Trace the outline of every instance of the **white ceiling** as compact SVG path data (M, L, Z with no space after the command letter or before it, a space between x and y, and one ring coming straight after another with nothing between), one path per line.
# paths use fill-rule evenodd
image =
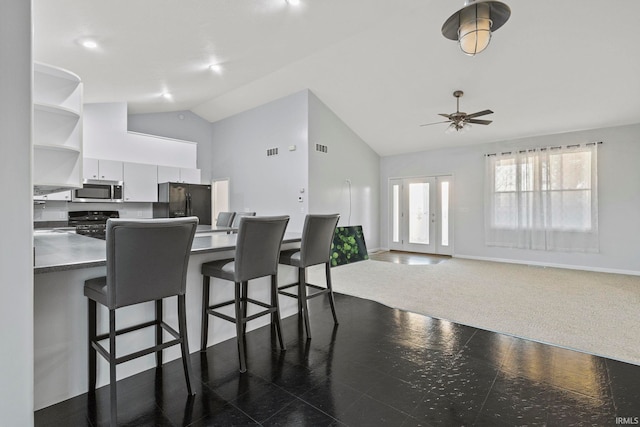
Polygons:
M512 9L511 19L495 33L488 49L474 58L463 55L456 44L440 35L441 26L450 15L463 6L463 0L303 0L298 8L279 0L33 0L35 60L69 69L83 78L85 102L128 102L130 113L141 113L189 110L213 122L306 88L311 90L380 155L388 155L640 122L640 56L637 45L640 0L619 0L610 3L592 0L504 0ZM418 125L442 120L437 114L455 112L454 90L464 90L461 111L493 110L491 126L476 125L466 134L445 134L446 124L423 127ZM100 46L88 51L78 41L93 37ZM218 75L207 68L213 62L222 64L223 72ZM167 90L174 95L170 101L159 96Z

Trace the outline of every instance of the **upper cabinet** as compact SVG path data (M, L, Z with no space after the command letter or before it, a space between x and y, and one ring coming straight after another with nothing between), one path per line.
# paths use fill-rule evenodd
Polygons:
M43 195L82 186L82 82L78 76L66 70L41 63L34 63L33 109L33 146L34 150L33 171L34 195Z
M158 183L169 182L200 184L201 182L201 172L199 169L183 168L168 166L160 166L159 164L157 173L158 179Z
M124 200L127 202L158 202L158 196L157 165L144 164L124 162L123 164L124 178Z
M123 181L123 162L121 161L120 161L86 158L84 160L84 170L83 175L85 180L100 180Z

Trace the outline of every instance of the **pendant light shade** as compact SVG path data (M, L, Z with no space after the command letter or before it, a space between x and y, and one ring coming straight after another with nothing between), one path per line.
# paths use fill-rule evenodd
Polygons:
M468 0L464 7L451 16L444 24L442 28L442 32L445 37L452 40L457 40L463 52L468 55L473 56L483 51L488 46L491 39L491 34L502 26L510 17L510 8L502 2L489 0Z

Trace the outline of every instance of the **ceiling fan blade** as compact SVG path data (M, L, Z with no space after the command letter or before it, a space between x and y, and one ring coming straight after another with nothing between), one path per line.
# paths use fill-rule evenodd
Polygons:
M447 123L451 122L448 120L446 121L437 122L425 124L420 125L420 127L428 126L438 124Z
M466 118L472 118L490 114L493 114L493 111L489 110L484 110L482 111L466 115Z
M469 119L464 121L469 123L476 124L487 125L493 122L490 120L473 119Z
M451 118L451 114L439 113L440 116L446 117L450 119Z

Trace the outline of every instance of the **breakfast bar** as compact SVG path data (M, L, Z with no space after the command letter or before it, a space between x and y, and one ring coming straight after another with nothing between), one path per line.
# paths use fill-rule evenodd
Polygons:
M66 230L48 230L36 230L34 237L34 404L37 410L87 392L87 299L83 294L84 280L106 275L106 250L105 241L75 234ZM201 324L202 282L201 265L209 261L233 257L237 234L201 229L194 238L188 270L186 299L188 336L191 353L199 351ZM152 319L154 315L153 303L119 309L118 327ZM153 344L154 334L151 330L143 330L118 340L118 349L124 353ZM118 369L118 380L156 366L153 354L121 365ZM210 321L209 340L210 345L235 337L235 327L230 322ZM266 301L269 297L269 280L261 277L252 288L252 298ZM212 302L229 299L233 294L233 285L222 281L216 290L222 290L213 296ZM295 268L279 266L279 280L282 284L296 281ZM286 298L281 300L282 318L297 313L297 305L294 299ZM108 384L108 364L99 358L97 382L98 387ZM298 247L301 239L301 233L285 233L282 249ZM177 325L177 315L174 303L165 303L165 320L171 325ZM164 350L166 362L180 357L179 347ZM251 321L246 329L250 330L268 324L268 318ZM97 327L103 331L107 323L107 311L103 310Z

